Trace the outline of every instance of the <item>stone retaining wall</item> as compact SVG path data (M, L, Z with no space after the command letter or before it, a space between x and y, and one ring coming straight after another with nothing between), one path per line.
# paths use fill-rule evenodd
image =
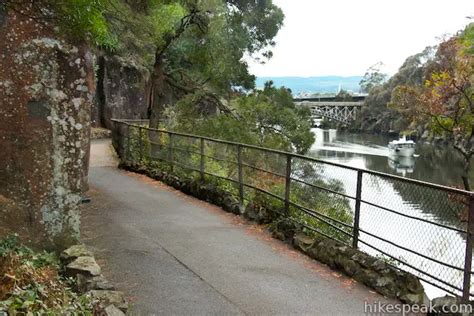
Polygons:
M61 262L64 267L64 272L65 276L75 279L76 283L76 287L74 290L81 294L85 294L93 300L95 310L99 315L110 316L118 316L125 315L128 309L128 303L123 292L115 290L114 286L107 281L105 277L101 274L101 268L97 263L91 251L86 248L84 244L79 244L70 247L62 252L60 256Z

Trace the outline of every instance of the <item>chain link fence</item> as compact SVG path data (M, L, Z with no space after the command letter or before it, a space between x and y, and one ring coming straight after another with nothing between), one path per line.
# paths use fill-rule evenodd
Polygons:
M113 131L113 144L122 160L167 169L172 172L204 178L209 177L218 180L220 185L239 199L243 209L251 201L263 196L276 212L302 225L311 234L323 235L348 246L361 249L384 260L395 267L412 273L428 284L451 294L461 296L466 300L474 295L471 291L473 226L474 222L474 200L471 192L327 162L310 157L249 145L193 135L149 128L146 121L130 122L126 120L113 120L115 124Z

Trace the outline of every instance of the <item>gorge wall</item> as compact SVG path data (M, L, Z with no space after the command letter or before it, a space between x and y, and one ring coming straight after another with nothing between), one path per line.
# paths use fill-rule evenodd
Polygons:
M60 249L72 244L79 235L80 214L79 207L83 191L87 190L87 176L91 107L94 88L93 55L85 45L73 46L55 33L54 26L34 19L31 7L26 4L17 11L0 9L0 224L0 237L13 232L29 238L32 243L43 247Z
M123 58L116 56L102 56L98 59L97 76L97 86L96 101L93 108L92 119L93 126L99 127L112 128L111 118L128 119L145 119L149 117L148 110L148 96L149 90L147 84L149 80L149 71L145 68L138 66Z

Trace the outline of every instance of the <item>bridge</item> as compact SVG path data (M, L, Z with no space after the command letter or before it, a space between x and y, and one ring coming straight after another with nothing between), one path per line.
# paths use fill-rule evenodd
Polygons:
M294 99L294 102L297 107L309 107L311 110L313 120L323 117L328 119L342 123L346 125L355 120L358 112L362 106L364 102L362 101L350 101L352 102L330 100L315 98L310 99Z

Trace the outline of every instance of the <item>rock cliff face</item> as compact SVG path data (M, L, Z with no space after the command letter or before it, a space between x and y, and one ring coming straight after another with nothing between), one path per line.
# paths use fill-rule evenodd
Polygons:
M94 89L93 56L85 46L72 46L55 34L52 27L29 18L28 4L18 14L12 11L0 13L0 222L3 227L0 234L10 231L17 232L21 228L26 228L32 241L47 247L62 248L74 242L79 234L79 205L83 192L87 186L87 175L91 106Z
M134 119L144 119L148 118L148 108L147 85L149 78L149 73L147 69L137 66L118 57L112 57L104 56L99 58L98 63L96 102L93 111L93 125L99 127L112 128L111 118Z

